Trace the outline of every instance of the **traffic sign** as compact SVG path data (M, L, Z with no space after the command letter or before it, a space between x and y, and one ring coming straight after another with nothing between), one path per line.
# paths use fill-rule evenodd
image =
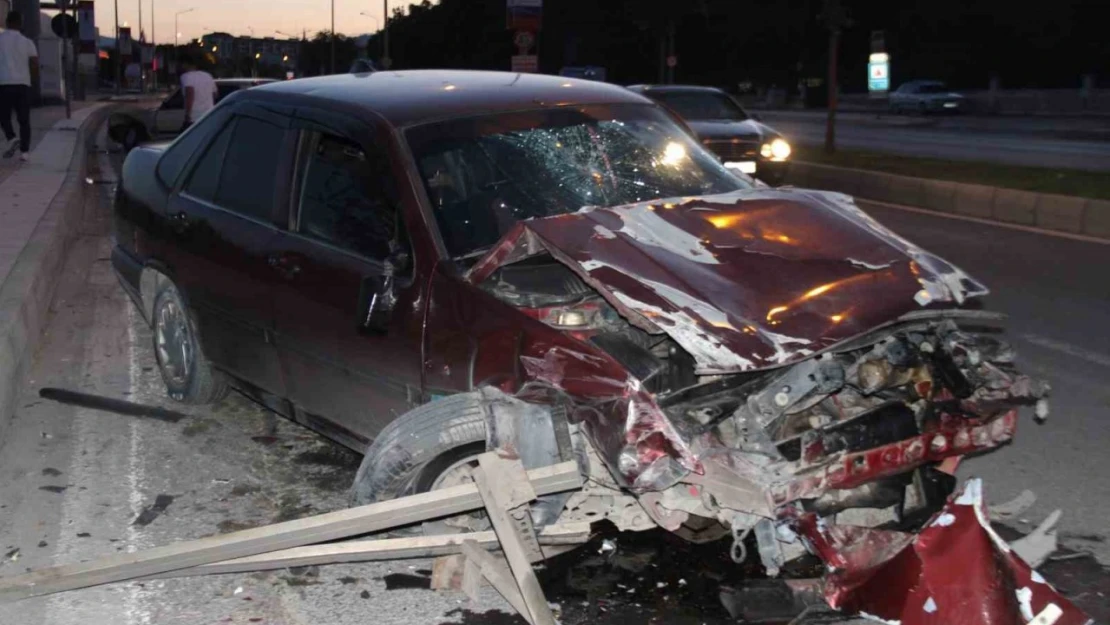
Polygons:
M512 58L511 69L513 72L524 73L534 73L538 72L538 57L535 55L514 55Z
M889 55L886 53L874 53L869 56L868 71L868 88L872 95L882 95L889 91L890 82L889 63Z
M51 19L51 29L57 37L64 39L70 39L75 38L78 34L78 26L77 21L72 15L59 13Z

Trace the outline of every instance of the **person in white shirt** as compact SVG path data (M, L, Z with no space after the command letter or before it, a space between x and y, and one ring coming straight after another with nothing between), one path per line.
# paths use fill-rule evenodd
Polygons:
M197 121L214 107L217 94L217 88L214 78L207 72L197 69L196 63L190 56L182 61L182 67L185 71L180 75L180 84L183 91L185 100L185 118L182 130Z
M22 25L22 17L19 12L11 11L6 18L6 30L0 31L0 125L5 137L6 145L3 151L5 157L10 157L14 154L17 143L20 151L20 159L27 161L31 143L30 106L30 90L32 79L38 72L38 54L34 43L20 32ZM11 115L14 110L20 129L18 140L11 123Z

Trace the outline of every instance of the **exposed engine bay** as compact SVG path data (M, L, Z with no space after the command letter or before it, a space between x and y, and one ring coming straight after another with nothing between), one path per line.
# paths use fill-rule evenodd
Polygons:
M556 405L571 431L587 486L567 500L560 519L611 521L622 531L662 527L694 542L709 542L732 535L732 559L744 562L752 542L768 575L788 574L792 562L814 554L828 566L826 595L831 605L899 558L932 558L927 551L911 555L914 536L935 524L956 491L955 467L961 458L1007 444L1016 432L1019 408L1029 405L1042 420L1048 413L1048 385L1020 373L998 326L1003 316L962 306L968 299L988 293L986 287L952 265L892 233L856 208L848 197L816 192L775 190L603 209L520 223L468 271L468 278L482 289L578 342L540 344L520 358L530 380L517 399ZM959 529L968 536L991 536L982 519ZM1028 567L1006 564L1008 576L1028 576ZM990 567L987 540L976 566ZM911 571L903 576L907 594L915 581Z

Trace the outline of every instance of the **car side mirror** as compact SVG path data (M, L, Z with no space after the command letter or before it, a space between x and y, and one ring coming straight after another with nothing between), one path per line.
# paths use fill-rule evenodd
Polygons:
M358 328L361 333L381 334L386 332L392 319L397 300L398 277L402 277L408 273L411 258L407 250L402 249L392 252L389 257L383 261L383 272L379 275L363 277L359 295Z

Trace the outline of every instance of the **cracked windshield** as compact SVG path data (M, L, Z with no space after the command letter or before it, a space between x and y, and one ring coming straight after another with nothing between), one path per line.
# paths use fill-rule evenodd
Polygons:
M645 106L587 108L497 117L494 123L485 118L458 120L413 130L409 138L446 244L453 257L478 256L519 221L574 212L586 207L605 207L670 197L722 193L753 186L725 168L717 159L694 143L675 122L659 111Z

